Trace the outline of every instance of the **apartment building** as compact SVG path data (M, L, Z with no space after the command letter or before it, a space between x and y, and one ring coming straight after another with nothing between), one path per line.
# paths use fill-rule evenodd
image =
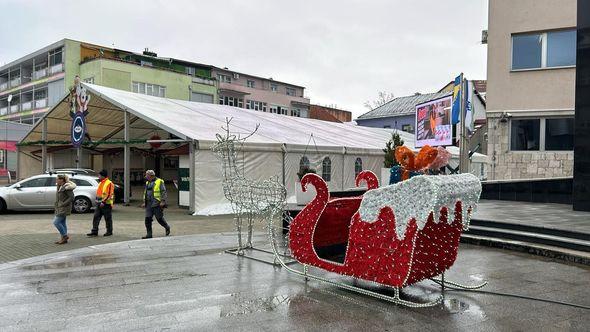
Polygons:
M576 0L521 0L517 1L503 0L489 0L487 79L488 153L491 160L489 180L570 177L573 173L573 151L576 61L576 25L577 7Z
M162 58L147 50L142 53L136 53L68 39L64 39L0 67L0 120L14 121L31 125L37 120L64 95L73 82L77 74L86 82L144 94L179 99L213 103L217 98L217 83L211 76L211 66L169 58Z
M218 102L219 104L232 106L266 112L291 116L302 117L309 117L309 110L310 100L304 96L304 87L274 80L271 78L264 78L230 70L227 68L212 67L212 76L218 80Z

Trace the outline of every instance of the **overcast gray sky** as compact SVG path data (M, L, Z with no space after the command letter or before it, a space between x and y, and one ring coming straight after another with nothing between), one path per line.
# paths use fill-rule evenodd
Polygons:
M42 1L0 0L0 64L4 64L58 40L68 38L139 52L148 47L159 55L205 63L305 86L312 103L333 104L353 112L354 118L367 111L363 106L365 101L375 99L379 90L391 92L398 96L438 90L462 71L470 79L486 79L486 46L480 44L481 30L487 28L487 0L372 0L286 1L278 0L152 1L103 0L99 1Z

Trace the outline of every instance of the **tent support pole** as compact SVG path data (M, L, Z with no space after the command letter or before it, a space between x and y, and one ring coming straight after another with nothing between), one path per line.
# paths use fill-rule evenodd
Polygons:
M124 176L123 174L124 182L124 201L125 205L129 205L130 201L130 189L131 191L130 184L130 147L128 143L130 139L129 135L130 117L129 113L126 111L124 111L124 138L125 142L124 147Z
M191 140L189 144L189 180L190 178L189 185L189 213L192 214L195 212L196 206L195 197L196 199L195 184L196 179L195 174L195 163L196 145L198 142Z
M42 147L42 173L46 172L48 163L47 158L47 144L46 146L47 138L47 120L48 119L44 118L42 124L42 138L43 142Z
M17 144L16 151L16 172L15 179L17 182L20 178L21 173L20 170L21 163L20 160L20 148Z
M78 147L76 151L76 156L77 154L76 161L76 167L77 169L81 168L81 163L82 151L81 147Z

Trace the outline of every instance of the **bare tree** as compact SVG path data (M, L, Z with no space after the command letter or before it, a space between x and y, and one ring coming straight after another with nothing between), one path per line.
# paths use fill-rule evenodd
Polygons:
M372 101L365 101L364 106L370 110L372 110L381 106L389 102L395 98L394 94L390 92L389 93L385 91L381 91L378 93L378 97L376 100Z

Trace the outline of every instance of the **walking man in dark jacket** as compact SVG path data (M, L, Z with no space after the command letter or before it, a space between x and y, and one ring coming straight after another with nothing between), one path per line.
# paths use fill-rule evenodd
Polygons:
M166 205L167 197L167 191L163 180L155 176L155 172L152 170L147 170L145 174L146 181L142 207L145 207L145 218L146 236L142 237L142 239L152 238L152 227L153 217L155 217L159 224L164 227L166 236L170 235L170 227L164 218L163 210Z

